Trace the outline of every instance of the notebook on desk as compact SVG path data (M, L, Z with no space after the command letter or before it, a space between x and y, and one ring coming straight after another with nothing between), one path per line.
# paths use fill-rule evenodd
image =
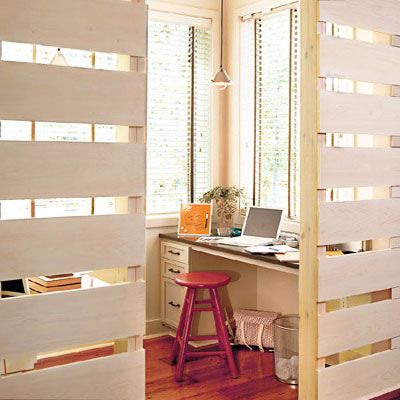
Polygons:
M280 228L283 211L282 209L278 209L255 207L250 207L247 212L246 218L243 227L241 236L237 237L221 239L218 244L246 247L262 245L269 245L273 243L273 240L278 238L280 233Z

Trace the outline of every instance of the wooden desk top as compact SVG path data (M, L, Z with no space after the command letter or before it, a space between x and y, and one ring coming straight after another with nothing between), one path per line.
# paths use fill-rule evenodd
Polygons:
M255 266L262 262L271 264L275 264L278 268L282 267L286 269L290 268L294 273L298 273L299 267L299 263L283 262L279 261L274 255L261 255L251 254L243 250L243 248L236 246L223 245L214 243L197 242L198 237L182 236L178 236L177 233L170 233L166 234L161 234L158 236L162 239L183 243L200 248L203 248L215 254L215 252L224 253L231 256L237 256L239 262L241 257L248 260L247 263L251 263L251 259L255 261Z

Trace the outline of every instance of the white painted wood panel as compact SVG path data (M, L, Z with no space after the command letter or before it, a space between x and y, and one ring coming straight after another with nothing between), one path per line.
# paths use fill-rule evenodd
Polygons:
M320 91L320 132L328 133L332 132L341 133L362 134L385 135L400 136L400 98L385 96L380 96Z
M1 61L0 66L0 119L65 122L88 123L98 123L137 126L145 126L146 122L146 74L133 72L107 71L49 65L9 62Z
M100 269L140 265L144 263L144 228L145 220L144 215L121 214L123 215L116 215L58 218L0 221L0 257L2 261L0 272L0 281L33 276L50 275Z
M400 285L400 249L379 250L341 256L325 257L319 259L319 296L318 298L320 302L342 298L349 296L383 290L395 286Z
M353 400L370 399L382 394L398 389L400 386L400 349L396 349L383 352L327 368L318 370L318 400Z
M2 40L80 49L125 54L146 57L147 8L139 3L116 0L1 0L0 25L0 36Z
M0 331L0 358L13 358L29 353L38 353L87 344L135 336L143 335L145 330L145 282L135 282L88 289L80 289L39 295L18 297L1 301L0 312L0 319L5 322Z
M396 0L320 0L320 20L337 24L352 26L369 30L399 35L400 33L400 21L398 17L400 13L400 3Z
M395 337L400 335L400 300L388 300L325 313L319 316L319 326L318 353L319 357L324 357L363 346L369 344L374 343Z
M400 349L400 335L399 337L393 338L392 341L392 349Z
M68 143L46 142L0 142L0 199L21 199L110 196L143 196L145 191L145 145L129 143Z
M143 400L145 388L144 366L145 358L144 349L133 352L120 354L36 371L12 375L0 378L0 399L7 400L51 400L83 400Z
M375 186L379 187L386 186L392 186L400 184L400 149L394 148L349 148L327 147L320 147L320 188L361 187Z
M400 84L400 77L398 73L398 68L400 64L400 48L384 45L369 43L361 41L336 38L322 35L320 38L320 76L325 77L334 77L360 81L398 85Z
M400 198L391 198L389 199L355 201L320 203L320 237L319 244L324 245L349 242L354 241L387 238L400 235Z

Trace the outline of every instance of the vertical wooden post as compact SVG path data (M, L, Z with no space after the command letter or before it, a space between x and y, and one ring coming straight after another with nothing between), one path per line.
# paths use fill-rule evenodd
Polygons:
M145 198L141 197L142 198L128 198L128 211L132 214L145 214ZM145 129L138 127L129 127L129 141L132 145L135 143L145 143ZM139 266L134 266L128 267L128 281L134 282L137 281L141 281L145 279L144 265ZM147 69L146 60L140 57L130 57L130 71L145 73ZM130 351L138 350L143 348L143 337L128 338L127 350Z
M318 150L318 92L317 88L318 66L317 33L317 23L318 19L317 0L301 0L300 5L301 37L301 148L301 191L300 224L300 272L299 281L300 335L299 349L300 353L299 374L299 400L317 400L317 360L318 314L317 305L318 283L318 200L318 173L319 169Z

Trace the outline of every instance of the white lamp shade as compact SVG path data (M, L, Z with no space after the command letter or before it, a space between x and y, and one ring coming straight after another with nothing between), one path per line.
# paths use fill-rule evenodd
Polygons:
M222 90L226 88L228 86L233 84L233 83L230 78L225 69L221 66L217 72L213 80L212 81L213 84Z
M52 60L50 64L52 65L65 66L69 66L67 61L63 55L60 49L59 48L57 52L55 55Z

